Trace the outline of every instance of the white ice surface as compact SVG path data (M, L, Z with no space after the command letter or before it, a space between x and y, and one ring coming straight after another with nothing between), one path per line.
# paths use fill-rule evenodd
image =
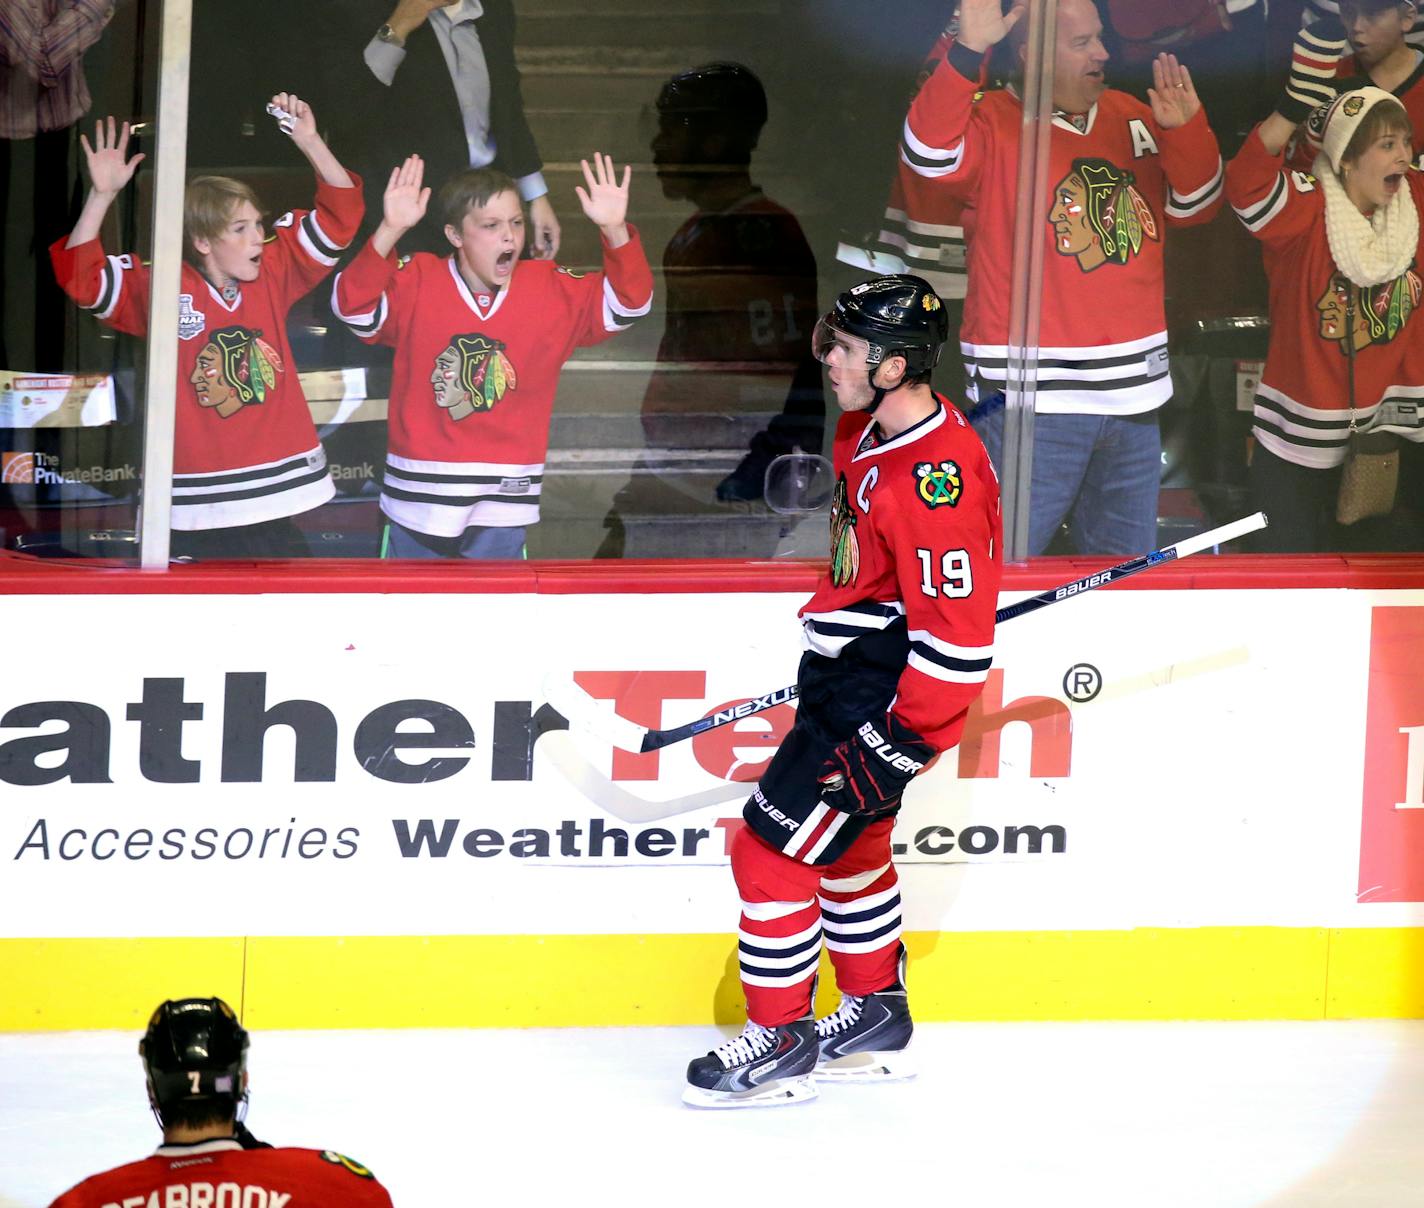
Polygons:
M685 1062L724 1037L713 1028L490 1031L272 1032L252 1036L250 1127L265 1141L343 1151L373 1168L399 1205L660 1205L830 1203L1088 1208L1405 1207L1424 1205L1424 1022L1305 1023L951 1024L920 1026L914 1043L923 1073L913 1082L875 1086L828 1086L814 1103L771 1109L698 1113L678 1102ZM90 1173L143 1156L158 1143L145 1103L134 1035L111 1032L0 1036L0 1208L43 1208L62 1190Z

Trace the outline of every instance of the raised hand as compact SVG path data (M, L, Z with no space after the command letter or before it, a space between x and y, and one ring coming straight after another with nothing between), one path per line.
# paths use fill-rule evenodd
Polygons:
M285 111L292 119L291 129L283 128L299 145L320 136L311 106L294 93L277 93L271 98L270 105Z
M96 121L94 142L92 146L85 135L81 134L81 142L85 154L92 187L95 193L111 197L117 195L131 180L139 164L146 156L141 153L128 160L127 151L130 135L130 125L125 121L118 130L114 116L109 116L106 123L104 119Z
M594 152L592 169L588 160L580 160L587 190L584 186L576 186L576 191L585 215L600 228L615 228L624 224L627 214L631 165L625 165L621 183L617 182L616 172L610 156Z
M1187 68L1171 54L1162 53L1153 61L1153 74L1154 86L1148 89L1148 95L1154 118L1161 129L1171 129L1186 125L1202 107Z
M392 171L383 199L383 215L385 224L401 234L410 229L424 219L432 188L423 185L424 164L420 156L412 155Z
M977 53L983 53L1004 39L1015 25L1027 15L1026 0L1015 0L1004 13L1002 0L960 0L958 21L958 43Z

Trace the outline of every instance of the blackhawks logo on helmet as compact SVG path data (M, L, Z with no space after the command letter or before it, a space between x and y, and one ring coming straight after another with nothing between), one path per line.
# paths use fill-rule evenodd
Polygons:
M833 496L830 524L831 552L830 564L832 584L838 588L855 582L859 572L860 554L856 532L856 518L849 499L846 475L840 474Z
M917 481L917 493L922 502L932 510L942 505L957 506L963 489L960 467L954 461L946 460L935 466L928 462L916 464L914 471Z
M477 333L456 335L436 359L431 378L436 404L449 412L451 420L459 421L479 411L489 411L510 391L518 386L514 367L504 352L506 344Z

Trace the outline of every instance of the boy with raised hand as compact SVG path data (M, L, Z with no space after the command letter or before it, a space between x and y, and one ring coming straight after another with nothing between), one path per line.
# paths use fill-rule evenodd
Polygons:
M419 558L516 558L524 556L525 529L537 521L553 402L559 374L575 348L596 344L627 328L651 308L653 278L637 232L626 220L631 167L618 180L611 158L597 153L582 165L585 185L575 188L585 214L602 232L603 271L586 273L539 260L520 260L526 223L514 181L492 168L462 170L442 186L436 203L453 254L444 259L424 252L400 261L393 254L398 240L424 217L431 196L420 157L412 156L392 172L384 198L384 221L333 285L333 310L360 339L396 349L389 413L389 442L380 504L387 518L387 556Z
M184 206L184 252L178 312L179 341L172 522L174 557L273 557L305 552L305 541L291 518L333 498L334 489L285 331L288 309L329 273L357 230L364 210L360 180L340 164L320 136L311 107L295 94L279 93L269 107L318 175L314 208L283 214L267 238L257 197L245 183L221 176L201 176L188 183ZM59 285L81 307L115 329L142 337L148 330L150 270L131 255L106 255L99 238L102 224L117 195L129 184L144 155L128 156L129 126L110 119L96 123L94 144L81 135L92 185L74 231L49 249Z

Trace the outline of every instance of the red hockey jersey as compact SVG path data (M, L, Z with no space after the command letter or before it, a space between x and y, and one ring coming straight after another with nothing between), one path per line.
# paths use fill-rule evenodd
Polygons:
M919 175L902 157L898 162L880 228L862 243L840 242L837 252L838 261L876 273L910 273L924 278L943 299L964 299L967 289L967 225L972 232L972 209L963 199L937 186L936 181ZM955 35L948 30L941 34L926 58L918 84L921 88L948 53Z
M217 529L252 524L306 512L332 498L335 491L300 382L285 328L288 309L330 272L358 229L365 208L360 180L340 189L318 179L315 210L289 212L275 222L256 281L243 283L235 301L227 302L190 263L182 266L179 305L178 401L176 409L172 527L179 530ZM98 239L67 249L62 238L49 249L60 286L79 305L113 328L140 337L148 332L150 269L129 255L106 255Z
M363 1165L332 1151L289 1148L243 1149L237 1140L223 1139L190 1144L165 1144L149 1157L87 1179L55 1199L51 1208L297 1208L390 1208L392 1201L386 1190Z
M1163 279L1164 227L1209 222L1221 205L1223 169L1217 143L1203 111L1179 129L1160 128L1147 106L1122 92L1108 90L1089 111L1081 130L1063 114L1054 118L1049 144L1052 199L1046 226L1036 408L1041 413L1132 414L1153 410L1170 398ZM957 46L916 96L905 124L901 155L911 170L974 207L974 231L969 246L969 288L960 338L973 401L1006 382L1022 103L1010 89L976 95L977 59Z
M804 645L819 654L835 658L856 638L905 619L912 645L891 712L939 751L958 743L967 707L981 692L991 666L1001 567L1001 520L998 482L982 443L958 409L939 396L935 414L888 441L878 442L876 425L862 412L842 416L834 440L833 461L837 478L831 518L831 562L828 575L801 611Z
M509 284L495 295L473 295L452 259L420 253L405 261L379 256L369 243L335 279L332 304L336 315L362 340L396 348L389 412L388 449L381 503L384 513L406 528L436 536L457 537L470 527L518 527L537 522L553 403L560 370L575 348L598 343L624 330L651 308L653 278L636 230L620 249L604 245L604 272L585 273L535 259L517 262Z
M1338 271L1330 250L1325 223L1325 199L1313 177L1284 169L1284 153L1272 156L1254 131L1227 169L1227 194L1241 222L1262 242L1269 289L1271 331L1265 368L1254 398L1254 437L1275 455L1303 466L1322 469L1342 464L1349 428L1348 339L1353 341L1356 417L1358 427L1370 423L1383 399L1407 383L1406 354L1412 345L1424 345L1424 320L1417 314L1424 288L1417 263L1396 281L1358 290ZM1424 175L1412 169L1406 179L1416 206L1424 214Z

